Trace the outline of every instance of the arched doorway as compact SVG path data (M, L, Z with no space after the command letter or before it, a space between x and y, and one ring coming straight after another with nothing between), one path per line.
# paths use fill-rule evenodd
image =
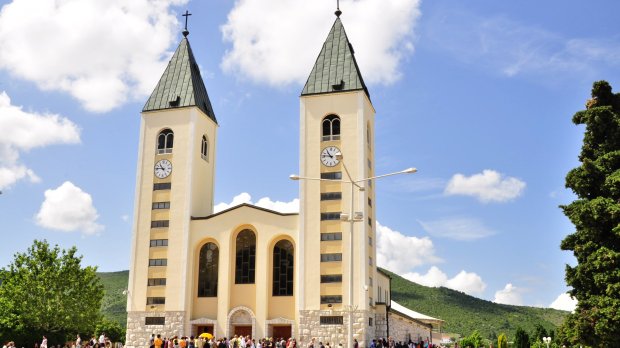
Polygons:
M228 316L228 337L231 337L235 335L240 336L251 336L252 338L256 338L255 326L255 316L252 310L246 307L241 306L232 309Z

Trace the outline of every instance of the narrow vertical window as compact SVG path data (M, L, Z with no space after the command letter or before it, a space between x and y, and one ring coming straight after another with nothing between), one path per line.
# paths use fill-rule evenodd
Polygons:
M340 140L340 118L335 115L329 115L323 119L322 126L322 141Z
M201 153L201 157L206 161L208 161L208 141L205 135L202 136Z
M273 255L273 288L272 292L273 296L293 296L294 265L294 249L292 243L286 240L281 240L274 246Z
M255 283L255 270L256 248L256 235L250 230L247 229L240 232L236 238L235 273L235 284L251 284Z
M207 243L201 248L199 258L198 291L198 297L217 297L218 277L219 255L219 249L215 243Z
M171 129L163 129L159 134L157 140L157 153L160 154L165 154L172 153L173 143L174 139L174 135Z

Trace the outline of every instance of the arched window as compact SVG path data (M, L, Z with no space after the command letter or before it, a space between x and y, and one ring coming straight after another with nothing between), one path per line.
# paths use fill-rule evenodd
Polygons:
M255 283L255 272L256 250L256 237L253 231L246 229L239 233L236 239L235 282L237 284L251 284Z
M157 153L160 154L165 154L172 153L174 135L171 129L164 129L159 133L157 141Z
M367 126L367 144L370 149L371 146L371 134L370 123L368 123Z
M201 152L201 156L204 160L208 161L208 141L205 135L202 136Z
M322 141L340 140L340 118L334 114L326 116L323 120L322 125Z
M219 255L219 250L216 244L212 243L207 243L200 249L198 279L198 297L217 297L218 277Z
M272 292L273 296L293 296L294 265L294 249L292 243L286 240L277 241L273 251L273 288Z

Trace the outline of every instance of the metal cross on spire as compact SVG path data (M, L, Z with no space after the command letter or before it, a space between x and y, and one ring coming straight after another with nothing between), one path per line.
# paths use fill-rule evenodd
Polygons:
M187 9L185 13L181 16L185 17L185 27L183 32L182 33L186 38L189 33L189 32L187 28L188 21L188 17L192 15Z
M341 17L340 16L342 13L342 11L340 11L339 6L339 0L337 0L337 11L336 9L335 14L337 17Z

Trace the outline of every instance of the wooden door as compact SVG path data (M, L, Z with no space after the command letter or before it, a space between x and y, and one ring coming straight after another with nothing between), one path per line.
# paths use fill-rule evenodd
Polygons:
M291 325L283 325L281 326L273 326L273 334L274 339L284 338L286 340L292 337L292 329Z
M234 335L241 336L252 336L252 326L250 325L235 325L234 328Z

